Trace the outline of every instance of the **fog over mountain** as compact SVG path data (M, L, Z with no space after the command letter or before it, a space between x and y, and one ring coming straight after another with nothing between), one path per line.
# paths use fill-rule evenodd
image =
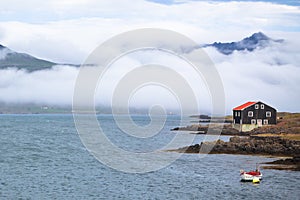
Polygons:
M279 110L296 112L300 110L298 102L300 98L299 83L300 66L299 68L300 58L297 42L284 39L272 39L263 33L259 32L243 39L230 42L216 42L206 45L200 45L193 50L196 51L201 46L207 53L215 64L223 82L226 96L226 112L230 113L231 108L245 101L252 100L260 100L270 104ZM5 103L34 103L44 105L54 105L71 106L74 87L79 68L72 65L61 65L45 60L39 59L27 54L14 52L7 47L0 45L0 102ZM176 60L170 56L163 56L155 53L150 55L141 53L136 56L130 56L120 60L115 63L115 67L107 78L104 87L101 92L102 96L96 99L96 104L99 105L109 106L111 97L115 86L119 79L131 69L130 66L137 66L143 64L143 60L151 60L161 63L170 64L177 67L181 66L179 73L184 75L198 95L199 104L204 112L210 112L210 106L209 93L202 80L197 80L190 70L182 70L183 62ZM133 95L134 97L130 102L132 107L143 108L153 105L153 101L157 104L161 104L172 109L178 108L178 103L174 97L160 88L151 87L137 92Z
M272 43L281 43L285 40L279 39L275 40L270 38L263 33L262 32L259 32L255 33L249 37L243 39L243 40L236 42L225 43L219 42L215 42L211 44L204 45L204 47L208 47L210 46L214 47L220 52L226 55L232 54L235 51L249 51L251 52L258 49L262 49L272 45Z
M11 68L21 69L25 69L30 72L33 71L37 70L48 69L55 65L56 65L56 63L36 58L28 54L22 53L18 53L14 51L13 51L6 47L0 44L0 69Z
M300 83L299 75L300 71L300 60L299 43L298 41L290 40L284 38L284 40L274 40L263 42L263 46L258 45L257 47L248 49L234 50L229 54L226 48L226 53L222 52L224 49L215 48L214 46L211 46L204 48L214 62L222 78L225 90L227 105L232 108L233 106L249 100L261 100L272 105L281 111L288 111L295 112L300 110L299 104L297 102L300 97L300 90L298 86ZM232 43L229 43L229 47L232 47Z

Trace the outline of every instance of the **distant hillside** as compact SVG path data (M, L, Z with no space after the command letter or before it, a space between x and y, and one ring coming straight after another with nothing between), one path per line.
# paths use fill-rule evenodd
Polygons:
M4 46L0 44L0 69L3 69L13 67L19 69L25 69L30 72L34 71L39 70L50 68L55 65L56 65L56 63L36 58L27 54L23 53L19 53L15 52Z
M268 46L272 43L281 43L285 40L279 39L281 40L275 40L270 38L261 32L257 32L259 33L255 33L249 37L243 39L243 40L237 42L223 43L219 42L215 42L212 44L208 44L203 46L206 47L211 46L216 48L220 53L227 55L231 54L235 51L244 51L246 50L250 52L254 51L255 49L259 49L264 48Z
M4 69L13 67L19 69L25 69L29 72L51 68L53 66L58 64L56 63L45 60L39 59L32 56L24 53L20 53L13 51L6 47L0 44L0 69ZM200 45L196 48L209 47L213 47L217 49L221 53L226 55L230 55L235 51L247 51L251 52L257 49L261 49L266 47L274 43L282 43L283 41L282 39L276 40L270 38L261 32L258 32L240 41L227 43L215 42L211 44ZM195 50L193 49L188 49L187 52ZM70 65L78 67L80 65Z

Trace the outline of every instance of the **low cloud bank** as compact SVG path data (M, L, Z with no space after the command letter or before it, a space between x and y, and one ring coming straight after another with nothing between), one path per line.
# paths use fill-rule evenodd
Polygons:
M206 50L215 63L222 78L226 92L227 106L230 108L240 104L246 101L251 101L260 100L270 104L281 111L300 112L300 107L299 103L300 95L300 81L299 77L300 71L300 59L299 42L295 41L286 41L282 44L274 44L266 48L257 50L252 52L235 52L231 55L227 56L219 53L213 48L207 48Z
M215 49L211 47L205 49L217 68L222 79L224 86L226 98L226 112L231 113L231 108L247 101L253 101L260 100L273 106L281 111L299 112L300 86L300 81L299 77L300 71L300 54L298 50L299 44L287 41L282 44L274 44L269 47L251 52L235 52L230 55L224 55L220 53ZM0 70L0 102L9 103L33 103L49 105L57 105L68 106L72 105L73 93L76 79L80 69L72 66L58 65L51 69L36 71L29 73L24 70L8 69L4 69ZM114 89L122 77L135 67L152 60L167 66L172 65L177 72L183 76L189 83L196 94L202 111L205 112L210 112L210 97L203 81L198 79L189 68L189 66L182 61L171 58L173 55L164 55L154 54L148 55L140 52L132 56L118 60L103 79L96 93L95 100L97 105L110 106L111 99ZM167 108L174 109L179 107L178 102L171 93L164 89L157 86L143 87L133 93L132 98L129 102L130 107L144 108L155 104L159 104L163 105Z
M6 69L0 70L0 101L6 103L33 103L42 104L65 105L70 105L72 101L73 90L76 77L78 73L78 69L74 67L66 66L59 66L59 65L47 70L43 70L37 71L30 73L24 70L10 69Z

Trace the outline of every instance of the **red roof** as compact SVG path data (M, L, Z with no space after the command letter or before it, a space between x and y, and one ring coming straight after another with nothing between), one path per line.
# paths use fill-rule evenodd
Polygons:
M258 102L248 102L246 103L245 103L239 106L234 108L233 110L242 110L246 108L255 104L256 103Z

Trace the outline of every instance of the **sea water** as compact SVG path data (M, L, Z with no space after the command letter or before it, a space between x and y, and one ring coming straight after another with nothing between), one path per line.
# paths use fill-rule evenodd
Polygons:
M183 154L180 158L159 170L146 173L126 173L113 169L98 161L85 147L82 143L75 127L72 115L0 115L0 199L258 199L299 199L300 193L300 173L289 171L262 170L264 177L260 184L245 183L240 182L239 169L247 170L255 168L256 163L271 161L276 158L256 156L228 155L209 155L202 157L196 154ZM203 141L204 135L194 135L187 132L173 132L169 130L181 124L188 125L190 118L182 119L178 116L169 116L161 132L148 139L135 138L123 133L114 122L113 115L99 115L98 119L104 131L112 142L121 148L135 152L145 152L152 151L163 146L174 138L174 134L184 134L187 139L195 136L193 144ZM150 118L145 115L137 115L132 117L135 122L140 125L148 125ZM186 141L178 142L178 147L183 147ZM224 140L228 140L228 137L220 137ZM178 154L174 153L166 152L166 154Z

